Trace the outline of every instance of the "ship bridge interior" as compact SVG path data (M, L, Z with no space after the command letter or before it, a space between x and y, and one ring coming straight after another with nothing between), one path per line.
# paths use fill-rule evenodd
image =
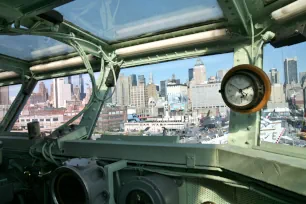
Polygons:
M1 108L0 137L0 203L37 204L98 204L102 203L117 204L199 204L306 203L306 150L302 147L277 144L261 140L261 109L270 96L264 95L260 107L247 111L237 111L233 108L229 109L227 138L225 144L204 142L200 144L180 143L177 136L136 136L108 135L95 140L95 129L101 111L114 92L120 73L137 67L207 56L213 56L226 53L233 53L233 77L237 67L251 71L264 69L264 51L265 46L280 48L300 44L306 41L306 0L157 0L151 1L127 0L35 0L31 1L13 0L0 0L0 103ZM62 106L60 100L68 104L65 98L66 83L60 79L71 80L70 76L87 75L91 94L74 96L84 99L78 103L70 99L69 104L84 107L76 113ZM39 88L43 94L45 89L40 83L45 80L50 80L50 96L40 96L35 91ZM30 101L40 102L40 97L44 97L51 104L48 108L32 105ZM19 87L14 96L3 94L5 87ZM47 134L42 131L42 122L51 124ZM24 131L16 131L16 120ZM40 117L37 110L43 110L45 115ZM303 90L305 101L306 91L304 81ZM52 108L57 116L50 116ZM60 84L64 89L54 88ZM243 91L239 88L239 93L244 97ZM263 94L271 94L266 89ZM225 104L230 107L230 100Z

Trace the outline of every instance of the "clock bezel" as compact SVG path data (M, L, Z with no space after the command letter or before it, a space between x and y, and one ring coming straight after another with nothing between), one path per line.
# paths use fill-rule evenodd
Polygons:
M271 92L271 86L269 78L263 70L255 66L247 64L243 64L232 68L232 69L227 72L223 79L221 83L221 88L220 92L225 103L230 109L236 112L243 113L253 113L258 111L262 109L267 103L269 99ZM248 76L251 80L252 80L254 89L254 94L253 101L250 103L246 105L242 106L237 106L229 102L229 101L226 96L225 91L225 86L233 76L238 75L236 74Z

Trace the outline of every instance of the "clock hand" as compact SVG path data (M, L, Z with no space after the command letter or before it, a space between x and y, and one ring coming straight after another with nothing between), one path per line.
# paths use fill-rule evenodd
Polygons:
M229 84L231 85L237 89L240 90L240 89L231 83Z

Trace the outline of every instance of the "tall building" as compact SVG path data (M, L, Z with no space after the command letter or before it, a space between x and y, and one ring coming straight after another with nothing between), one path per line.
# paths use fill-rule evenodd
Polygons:
M193 74L194 70L193 68L189 68L188 73L188 78L190 82L193 78Z
M120 106L128 106L130 103L130 86L131 82L130 81L130 77L126 76L125 76L122 74L120 74L117 81L116 85L116 89L112 97L112 102L115 103Z
M285 80L285 84L291 84L293 82L298 83L298 79L297 64L297 59L296 57L294 58L286 58L284 62L284 72Z
M158 98L158 94L157 89L155 84L151 83L152 84L148 84L147 87L148 98L154 98L156 101Z
M227 72L229 70L218 70L217 73L217 80L220 81L221 81Z
M145 84L146 84L145 77L144 75L138 75L138 84L142 83Z
M80 100L83 100L85 97L86 96L85 92L84 81L83 76L81 73L79 76L79 83L78 84L80 88Z
M269 72L269 77L272 85L273 84L278 84L282 83L280 81L280 75L279 70L278 72L276 68L272 68Z
M42 100L44 102L48 100L48 91L46 87L45 86L44 82L40 82L39 85L39 92L38 92L40 96L41 94Z
M0 105L9 105L9 87L7 86L2 86L4 87L0 87Z
M302 79L305 75L306 78L306 72L300 72L299 75L299 83L302 83ZM305 80L305 82L306 82L306 81Z
M193 78L195 82L195 84L205 84L203 83L207 80L206 73L206 68L203 63L201 59L199 58L198 58L195 65L193 69Z
M137 79L135 74L133 74L129 77L131 77L131 85L133 86L137 86Z
M160 97L166 97L166 90L167 80L162 80L164 81L160 81Z
M284 92L283 85L278 83L274 83L271 87L271 91L270 100L271 103L285 103L285 96Z
M149 76L149 84L153 84L154 83L152 71Z
M67 76L69 77L65 77L64 81L66 85L67 84L72 84L72 76ZM71 86L71 90L73 94L73 86Z
M53 89L53 106L56 108L66 108L66 101L71 100L72 93L71 92L71 84L65 84L64 79L65 78L56 78L55 80L54 78L52 83Z
M155 84L157 92L158 91L159 93L160 88L158 84Z
M77 84L73 89L73 95L74 95L76 100L81 100L80 97L80 88Z
M131 95L130 96L131 102L131 106L135 106L137 114L139 114L143 113L148 104L148 99L147 88L144 83L138 83L138 85L136 86L132 86L130 90Z

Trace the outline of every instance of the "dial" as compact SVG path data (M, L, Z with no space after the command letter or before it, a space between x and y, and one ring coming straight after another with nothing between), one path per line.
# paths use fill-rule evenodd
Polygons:
M246 106L252 103L252 102L254 98L254 91L255 93L254 86L255 86L253 81L248 75L244 75L240 74L239 75L235 75L231 77L228 81L225 86L225 95L229 103L230 103L236 106Z
M245 65L239 65L233 68L227 72L223 79L221 83L221 87L220 92L224 101L226 105L234 111L242 113L253 113L258 111L264 107L269 99L271 91L270 81L268 77L263 70L255 66L251 65L243 64Z

